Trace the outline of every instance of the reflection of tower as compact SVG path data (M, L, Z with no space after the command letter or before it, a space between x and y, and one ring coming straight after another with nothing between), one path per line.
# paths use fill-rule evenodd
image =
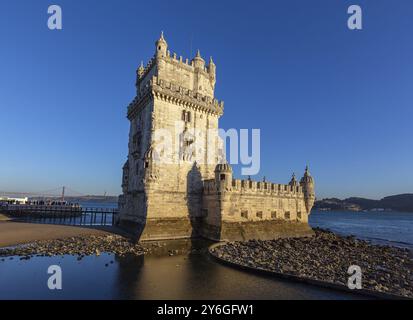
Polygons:
M300 183L303 189L305 202L307 213L309 215L315 201L315 197L314 182L312 177L307 166L305 170L304 176L301 178Z

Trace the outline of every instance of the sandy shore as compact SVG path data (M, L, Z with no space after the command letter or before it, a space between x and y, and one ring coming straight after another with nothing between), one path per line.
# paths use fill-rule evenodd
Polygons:
M95 235L106 235L110 233L100 230L81 227L57 225L35 224L6 221L2 220L0 215L0 247L12 246L13 245L28 243L38 240L49 240L73 237Z
M10 218L5 215L4 215L0 213L0 222L3 221L7 221L12 220Z

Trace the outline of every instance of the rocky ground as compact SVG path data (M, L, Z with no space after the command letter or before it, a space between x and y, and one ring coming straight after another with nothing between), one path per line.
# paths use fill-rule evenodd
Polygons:
M119 256L134 255L140 255L144 254L149 250L139 245L134 243L128 239L118 235L93 235L87 236L70 237L62 239L36 241L26 245L22 245L12 248L0 248L0 262L4 257L13 256L20 256L20 259L29 259L33 256L45 256L68 255L78 256L79 261L85 256L94 255L98 256L102 253L112 253Z
M304 238L269 240L265 241L253 240L245 242L230 242L211 250L212 254L222 259L241 265L306 278L347 286L348 276L347 272L350 265L359 265L362 272L362 288L369 290L393 294L413 298L413 262L409 250L388 246L373 245L368 242L351 237L342 237L327 231L316 229L314 237Z

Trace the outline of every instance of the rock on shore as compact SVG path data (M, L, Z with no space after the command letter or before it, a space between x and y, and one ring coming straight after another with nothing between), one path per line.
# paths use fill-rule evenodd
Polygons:
M14 248L10 248L0 249L0 257L13 256L21 256L21 259L28 259L32 256L45 256L68 255L78 256L81 260L82 256L95 255L99 256L102 253L113 253L119 256L134 255L143 255L147 250L140 245L133 242L126 238L116 235L108 235L91 236L82 236L53 240L46 240L38 241L25 245L21 245Z
M362 288L364 289L413 298L413 262L410 257L409 250L396 247L373 245L368 242L351 237L342 237L328 231L315 229L315 236L306 238L268 240L264 241L254 240L243 242L230 242L221 246L211 249L211 253L221 259L244 266L259 268L273 272L311 279L347 286L348 276L347 272L350 265L356 265L360 267L362 272Z

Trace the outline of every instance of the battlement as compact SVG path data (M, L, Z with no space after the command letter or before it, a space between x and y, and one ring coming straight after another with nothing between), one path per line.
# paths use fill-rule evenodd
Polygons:
M143 61L137 70L136 87L138 96L153 76L173 83L194 92L199 93L212 99L214 98L214 92L216 81L216 67L211 57L207 66L205 61L201 56L199 49L196 55L192 60L186 59L174 53L172 55L168 49L168 45L162 33L160 38L156 43L156 47L154 55L148 62L144 68Z
M277 196L283 195L284 196L293 195L297 195L304 196L303 189L301 185L294 186L287 184L279 184L263 181L258 181L236 179L232 179L231 187L224 190L227 192L242 192L262 194L267 194ZM220 191L218 187L215 179L204 180L204 194L213 194Z
M177 53L173 53L171 56L169 49L165 57L158 57L157 58L155 54L147 63L143 68L141 72L138 76L138 80L143 81L150 72L155 65L161 60L174 65L179 68L182 68L193 73L198 72L202 72L205 76L209 75L211 68L211 64L205 65L201 68L195 66L195 62L194 59L190 60L187 57L184 61L183 55L178 57Z
M193 91L178 84L161 79L156 76L152 76L152 78L147 82L145 86L140 87L139 93L129 105L128 108L128 115L132 113L139 106L141 101L144 101L146 96L150 94L159 98L165 100L181 105L198 108L207 112L211 112L215 114L222 115L224 110L224 102L203 94Z

